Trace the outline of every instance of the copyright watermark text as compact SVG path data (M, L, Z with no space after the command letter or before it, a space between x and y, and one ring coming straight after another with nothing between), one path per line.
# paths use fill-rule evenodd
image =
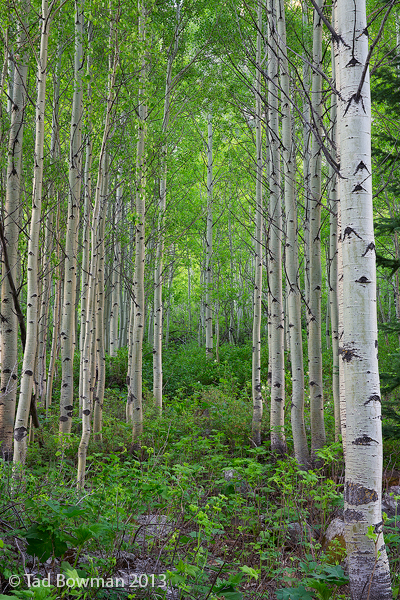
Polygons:
M133 573L129 574L129 582L120 577L111 577L107 578L97 577L72 577L67 574L60 573L51 577L49 573L48 577L40 578L33 574L25 574L23 578L17 575L10 575L8 582L12 588L18 587L22 582L26 583L28 588L50 587L89 588L146 588L151 587L166 588L166 574L157 574Z

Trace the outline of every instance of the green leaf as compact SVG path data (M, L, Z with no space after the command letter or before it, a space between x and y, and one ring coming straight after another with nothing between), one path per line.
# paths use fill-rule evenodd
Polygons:
M313 596L311 592L307 591L304 586L299 586L295 588L287 588L281 589L276 591L276 596L278 600L313 600Z
M240 570L245 573L257 580L259 576L259 573L254 569L253 568L246 565L240 567Z

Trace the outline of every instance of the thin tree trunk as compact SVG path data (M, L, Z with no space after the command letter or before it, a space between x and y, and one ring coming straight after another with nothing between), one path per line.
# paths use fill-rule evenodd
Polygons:
M329 259L329 293L330 315L332 335L332 350L333 372L332 383L334 403L335 429L335 441L337 442L341 433L340 412L339 369L339 356L338 352L339 344L339 318L338 295L337 285L338 283L338 211L337 174L331 165L329 171L329 176L330 184L329 188L330 206L330 236ZM336 154L337 148L337 108L336 95L332 94L330 115L333 144L333 151L335 159L338 162ZM335 66L334 53L332 50L332 62L333 80L336 81L335 72Z
M280 0L278 18L278 32L280 40L281 81L282 95L282 131L285 201L286 223L286 249L285 247L289 339L291 363L292 385L291 420L295 456L299 465L308 467L310 460L304 421L304 375L302 337L301 318L301 295L298 277L298 222L295 189L295 165L296 161L292 138L292 120L290 104L290 85L288 61L287 56L285 10L284 1Z
M261 63L262 57L261 53L262 27L262 2L258 0L257 7L257 37L256 60L255 120L256 130L256 198L255 221L254 252L255 263L253 305L252 372L252 397L253 401L252 434L253 443L257 446L261 446L261 426L263 411L263 401L261 385L261 324L262 318L263 252L262 242L263 222L263 203L262 186L263 168L261 114Z
M213 267L212 263L213 245L213 152L213 138L212 115L208 113L207 122L208 126L207 147L207 214L206 237L206 250L205 273L205 319L206 341L206 358L210 360L213 358L213 326L212 303Z
M82 176L82 118L83 106L82 102L83 46L83 9L79 0L75 0L75 47L74 70L74 88L70 132L69 179L68 210L64 270L64 294L61 327L61 352L62 378L60 402L60 423L59 428L60 434L67 434L71 433L74 389L73 382L73 369L76 333L75 328L75 316L77 269L77 247L80 201L80 195Z
M26 320L27 324L26 341L22 370L19 399L14 428L14 464L24 464L26 460L28 424L37 349L38 301L38 273L39 239L41 216L44 152L45 112L48 42L50 21L48 17L48 0L42 0L41 17L41 37L37 76L38 80L35 120L36 125L35 140L33 190L31 219L28 246L27 284L27 307Z
M3 258L7 252L7 260L9 271L3 262L1 290L1 318L2 324L1 347L1 354L2 358L0 392L1 397L0 408L0 433L1 453L5 461L11 461L13 453L13 434L17 392L18 370L18 320L13 293L18 288L18 277L20 257L18 248L19 232L19 221L21 198L22 158L24 119L26 96L26 86L28 66L23 48L25 41L25 27L21 26L18 33L18 45L21 49L21 58L14 72L11 124L9 139L6 179L6 195L4 209L2 238L6 245L3 249ZM10 283L11 278L14 284L14 290Z
M143 49L139 88L139 125L137 149L136 178L136 212L137 216L135 238L135 263L134 286L134 299L133 352L133 375L128 392L128 405L133 405L127 414L132 414L132 421L133 427L132 436L134 443L143 429L142 386L142 363L143 341L145 318L145 283L144 279L145 253L145 198L146 176L145 145L147 124L147 102L145 93L147 74L147 57ZM143 1L139 0L138 4L139 16L139 38L141 47L146 48L146 9Z
M99 223L99 236L97 248L96 287L96 303L95 326L96 348L96 370L97 376L96 389L94 397L93 420L93 428L94 438L99 441L102 441L102 418L104 398L105 380L105 320L104 316L105 308L105 227L109 186L109 159L107 150L105 150L103 161L104 167L102 182L102 190L100 203L102 216Z
M119 18L119 11L111 22L110 41L110 46L115 48L112 63L112 70L110 74L103 136L99 159L99 167L98 171L91 225L91 255L90 270L88 277L87 313L85 331L85 338L83 350L83 363L82 408L82 433L78 453L77 488L82 489L85 482L86 460L91 431L92 397L95 365L94 356L96 349L94 325L95 295L95 281L97 272L98 250L102 228L102 222L105 218L102 202L102 196L105 165L105 156L107 143L110 133L112 112L115 100L114 89L117 68L119 61L117 38L117 25Z
M312 105L314 129L312 135L312 143L310 167L310 284L308 331L309 335L308 346L311 430L311 442L312 456L314 460L316 451L324 446L326 439L324 421L323 390L322 383L322 355L321 332L322 321L321 306L322 282L321 269L321 150L318 135L321 130L322 108L322 79L321 75L322 63L322 22L316 10L314 10L313 43ZM317 0L318 7L322 9L322 0Z
M120 284L121 262L121 245L118 234L118 228L120 220L122 202L123 188L121 181L121 172L119 171L118 177L119 179L116 194L116 204L114 221L114 225L116 236L115 242L113 246L112 259L112 272L111 276L112 280L111 308L110 329L110 356L115 356L119 346L119 341L118 326L120 314Z
M167 155L168 147L166 138L168 133L170 114L170 103L172 76L172 66L177 53L178 48L180 25L180 5L178 1L176 11L177 22L174 35L174 43L168 56L166 78L162 129L163 143L161 151L161 169L160 190L158 212L157 240L156 257L154 277L154 325L153 348L153 394L158 412L162 414L162 396L163 380L162 357L163 319L163 304L162 300L163 278L164 229L165 220L167 185Z
M279 130L278 103L278 74L277 41L277 12L278 4L277 0L269 0L268 31L268 36L270 52L268 74L269 72L268 93L269 117L270 178L269 219L269 260L268 264L270 296L271 301L269 305L271 341L271 413L270 417L271 433L271 449L282 454L286 452L286 445L284 427L285 389L284 352L284 330L282 280L282 250L281 246L282 216L280 187Z

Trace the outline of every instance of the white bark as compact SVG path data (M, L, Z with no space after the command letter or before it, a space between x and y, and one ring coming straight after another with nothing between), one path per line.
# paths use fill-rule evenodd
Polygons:
M169 128L171 94L172 72L173 63L177 53L180 28L180 5L178 1L176 12L177 22L174 34L174 42L170 50L167 63L164 105L162 129L163 143L161 151L161 174L159 195L157 238L156 259L154 277L154 324L153 347L153 395L155 399L155 405L161 415L162 409L163 371L162 366L163 310L162 294L163 286L163 265L164 243L164 233L167 187L167 156L168 146L166 138Z
M120 288L121 266L121 245L117 230L119 225L121 214L123 187L121 180L121 173L119 170L118 179L118 184L116 194L116 203L114 220L115 234L115 240L112 255L112 271L111 276L112 282L110 328L110 356L115 356L119 347L119 339L118 326L120 314Z
M337 287L338 279L338 208L337 175L333 167L330 165L329 174L330 183L329 187L330 213L330 236L329 259L329 292L330 318L332 334L332 349L333 371L332 383L334 404L335 428L335 441L339 441L339 436L341 432L340 417L339 365L339 357L338 353L339 343L339 322L338 299ZM337 142L337 108L336 95L332 94L330 115L331 125L331 133L333 141L332 152L337 162L336 150ZM335 82L335 61L333 58L332 63L333 79Z
M143 50L139 87L139 123L136 166L136 211L137 219L135 227L135 263L134 286L134 320L132 337L133 349L133 356L132 377L129 385L127 405L127 415L132 417L133 430L132 434L134 442L143 430L142 385L142 357L145 316L145 291L144 287L145 245L145 198L146 176L145 146L147 123L147 106L145 93L147 74L147 59L144 49L146 42L146 12L144 4L139 0L138 6L139 14L139 37Z
M279 75L277 52L277 0L269 0L268 29L268 36L270 52L268 70L269 78L268 87L270 168L269 229L269 259L268 264L270 295L269 311L271 356L271 449L280 453L286 452L286 445L284 427L285 389L284 352L284 330L282 280L282 250L281 246L282 220L282 213L280 187L279 128L278 101L278 89L277 84Z
M340 76L338 115L340 150L340 188L342 231L344 319L345 343L341 344L340 353L344 366L346 397L346 472L344 498L345 536L348 555L351 599L387 600L392 598L389 568L382 530L381 496L382 486L382 456L381 403L377 348L376 281L372 196L371 156L371 110L369 76L367 63L368 46L365 0L338 0L338 53Z
M14 71L13 92L7 166L6 179L6 195L4 209L2 238L6 245L7 257L7 265L3 262L1 290L1 319L2 323L1 350L2 363L1 368L0 399L0 452L5 460L12 460L13 436L17 391L18 367L18 320L15 308L13 290L9 280L10 274L16 291L18 284L18 277L20 257L18 248L20 204L20 187L22 176L22 155L25 105L26 101L26 84L28 68L23 46L26 42L24 28L20 27L17 46L21 46L21 57ZM3 261L5 257L3 249Z
M206 244L205 267L205 320L206 342L206 359L212 359L213 355L213 324L212 301L213 271L212 261L213 249L213 156L213 138L212 115L208 113L207 122L207 129L208 133L207 140L207 206L206 229Z
M82 175L82 119L83 105L82 82L83 66L82 62L83 52L83 10L79 0L75 0L75 46L74 69L74 86L70 132L68 213L66 237L64 273L64 294L61 327L61 351L62 377L60 403L60 421L59 430L62 435L71 433L73 404L73 368L75 345L75 316L77 269L77 250L80 198Z
M78 453L77 488L82 488L85 482L86 460L91 431L92 398L95 364L94 357L96 350L96 344L94 326L95 296L95 284L98 262L98 249L101 242L102 222L105 218L104 209L102 205L102 197L105 166L105 158L107 142L109 138L111 127L111 118L115 100L114 89L117 68L119 60L118 50L116 47L112 62L112 69L110 73L105 117L103 135L99 158L99 164L91 224L91 252L90 271L88 275L88 289L85 334L83 353L83 378L81 403L82 407L82 433ZM112 21L110 37L115 46L115 40L117 24L119 17L119 12Z
M39 239L41 216L44 153L45 111L48 43L50 22L48 18L48 0L42 0L41 17L41 36L37 78L37 94L35 118L36 129L35 134L34 171L31 220L28 245L27 282L27 311L26 315L27 331L26 343L23 361L18 407L14 427L14 464L25 464L27 444L28 423L37 348L38 302L38 273Z
M298 464L307 467L309 463L309 453L304 422L304 378L301 315L301 296L298 277L297 206L295 192L295 164L296 160L292 140L292 122L290 102L290 84L286 40L285 8L283 0L279 0L278 31L280 42L281 82L282 94L281 108L282 114L282 131L286 226L286 250L285 248L289 339L291 362L292 386L291 421L295 456Z
M321 130L322 118L322 78L320 73L322 66L322 22L316 10L314 10L313 43L312 105L313 120L314 128L311 136L312 140L310 167L310 289L309 299L308 342L309 377L311 429L311 446L313 458L316 450L324 446L326 439L324 421L323 390L322 385L322 355L321 332L322 323L321 304L322 286L321 263L321 151L319 138ZM322 7L322 0L317 0L318 7Z
M261 337L262 303L263 248L262 243L263 221L263 206L262 183L263 172L262 155L261 101L261 73L262 5L261 0L258 0L257 9L257 37L256 60L255 120L256 132L256 198L255 221L254 253L255 263L253 305L252 375L252 393L253 405L252 428L252 439L256 446L261 445L261 424L263 412L263 401L261 387Z

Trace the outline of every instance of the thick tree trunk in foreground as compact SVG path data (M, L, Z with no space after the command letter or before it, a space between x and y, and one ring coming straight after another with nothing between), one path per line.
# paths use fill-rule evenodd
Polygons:
M346 397L346 475L344 497L345 534L348 557L351 596L353 600L390 600L392 595L388 561L382 533L381 493L382 487L382 455L381 404L377 349L376 281L372 196L371 155L371 112L369 74L366 63L368 52L366 9L364 0L338 0L338 55L340 74L338 117L340 152L340 189L342 234L345 342L339 350L344 366Z

